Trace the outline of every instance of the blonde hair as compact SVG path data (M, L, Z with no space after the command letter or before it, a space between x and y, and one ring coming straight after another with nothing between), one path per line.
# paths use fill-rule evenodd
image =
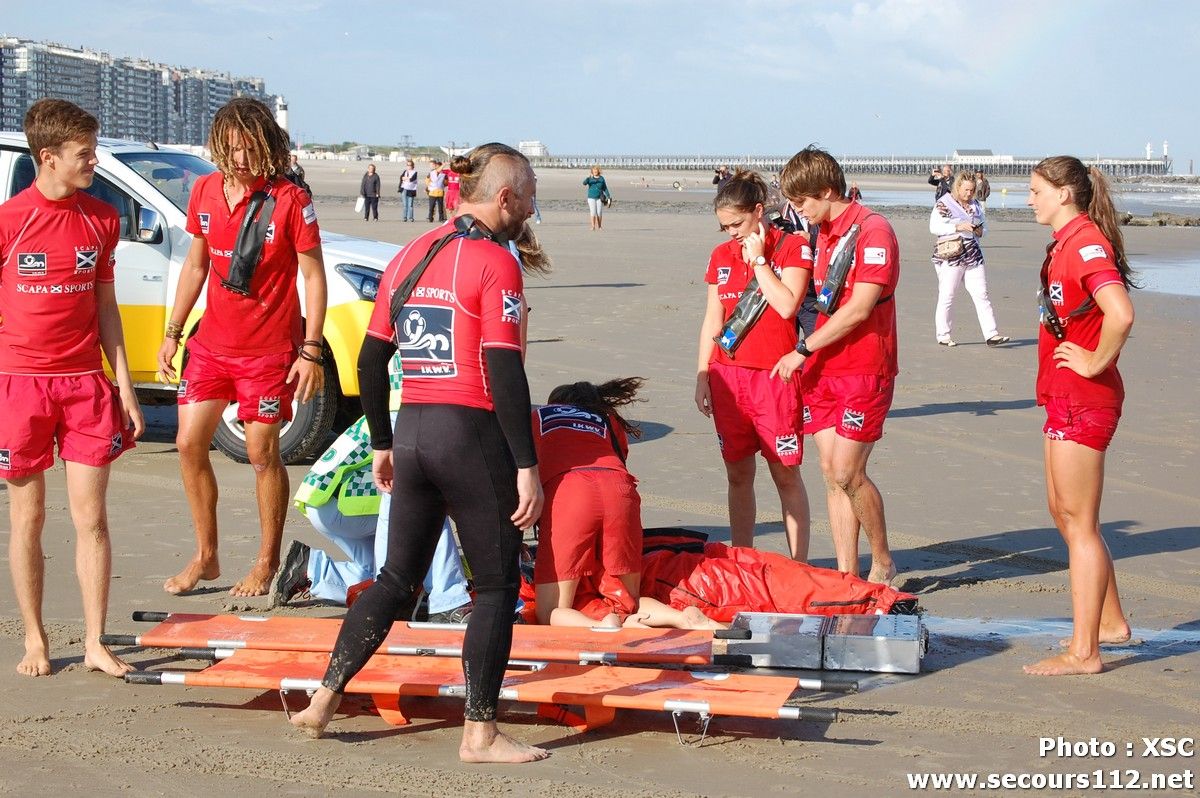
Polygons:
M507 145L494 142L478 146L465 155L454 156L449 168L460 176L460 196L462 201L471 203L488 201L506 186L522 194L532 191L532 178L528 159L517 150Z

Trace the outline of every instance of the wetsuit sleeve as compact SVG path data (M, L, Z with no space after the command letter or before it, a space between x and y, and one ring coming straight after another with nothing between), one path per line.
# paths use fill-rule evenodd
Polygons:
M395 343L368 334L364 339L357 365L361 401L370 432L371 446L373 450L383 450L392 448L393 431L390 419L388 398L389 394L388 363L396 349Z
M530 410L530 395L527 379L519 350L492 347L484 350L489 382L492 387L494 407L500 425L518 468L528 468L538 464L533 438Z

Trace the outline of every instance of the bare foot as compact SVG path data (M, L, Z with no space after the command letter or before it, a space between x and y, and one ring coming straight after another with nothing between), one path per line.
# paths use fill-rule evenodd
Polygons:
M1123 621L1121 624L1110 627L1100 626L1098 642L1101 644L1116 645L1126 643L1131 639L1131 629L1127 623ZM1072 638L1068 637L1059 640L1059 645L1063 648L1069 648L1072 642Z
M890 586L898 573L898 569L892 561L885 566L873 564L868 577L869 582L888 585Z
M231 588L230 595L241 597L249 597L267 595L275 572L278 568L278 563L272 565L261 560L257 560L248 574Z
M321 737L325 728L332 719L342 699L341 695L321 686L313 696L308 707L290 718L290 723L297 729L313 739L317 739Z
M18 673L27 676L49 676L51 671L48 655L48 641L44 633L33 637L27 636L25 640L25 655L16 667Z
M123 678L125 674L134 670L134 668L113 654L107 647L97 642L93 644L87 644L85 648L84 666L93 671L98 670L117 678Z
M165 581L163 587L166 592L177 595L194 589L199 582L217 579L220 575L219 563L215 558L210 561L203 560L198 557L191 560L181 572Z
M494 722L486 723L466 721L464 725L463 739L459 750L460 760L469 763L522 763L543 760L551 754L544 749L522 743L499 731Z
M1102 672L1104 667L1098 654L1084 660L1069 652L1065 652L1045 659L1032 665L1023 666L1024 672L1031 675L1042 675L1047 676L1093 674Z
M693 606L688 606L681 611L685 621L687 629L700 630L716 630L729 628L729 624L724 624L709 618L697 607Z

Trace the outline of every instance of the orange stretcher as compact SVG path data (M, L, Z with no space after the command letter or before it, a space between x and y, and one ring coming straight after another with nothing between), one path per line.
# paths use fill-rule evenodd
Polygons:
M613 629L515 625L510 657L515 659L593 663L704 665L721 664L725 649L723 635L740 638L748 636L744 630L721 632L630 628ZM104 635L104 644L163 648L184 648L243 649L331 653L341 626L341 619L134 612L133 620L159 622L151 630L139 635ZM465 625L396 622L378 650L381 654L461 657Z
M836 709L787 705L801 686L798 678L604 665L530 662L509 664L500 696L504 700L537 703L539 715L569 724L581 731L611 723L617 709L671 711L677 725L680 713L697 713L706 732L708 721L715 715L828 722L836 721ZM278 690L282 699L290 690L314 691L319 687L330 657L327 653L241 649L201 671L135 671L124 676L128 683ZM376 654L348 684L345 693L371 695L381 717L394 726L409 722L400 702L404 696L465 697L465 687L460 661L446 657L391 656ZM566 706L583 707L583 717L567 711Z

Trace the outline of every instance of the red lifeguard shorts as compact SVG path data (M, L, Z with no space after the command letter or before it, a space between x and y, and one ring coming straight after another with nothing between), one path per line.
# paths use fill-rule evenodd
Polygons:
M133 429L124 427L119 396L115 387L102 372L65 376L0 375L0 478L17 479L44 471L53 465L55 442L62 460L98 467L108 465L122 453L134 446Z
M616 614L622 623L630 615L635 614L638 610L638 601L626 590L620 580L605 573L598 581L593 577L584 577L578 584L572 608L584 615L598 621L610 614Z
M1043 430L1046 439L1071 441L1102 452L1107 449L1116 431L1121 413L1120 408L1086 406L1072 403L1067 397L1050 397L1045 406L1047 417Z
M800 390L799 380L784 381L778 378L770 379L768 370L725 365L713 361L709 366L709 382L713 417L723 459L727 462L738 462L760 451L766 460L789 466L801 465L803 457Z
M833 427L839 436L861 442L873 442L882 438L884 422L892 402L894 390L894 378L871 375L829 375L819 377L804 386L803 424L805 433L811 434Z
M535 585L572 580L591 575L598 579L601 573L620 575L641 572L642 529L636 479L627 472L613 469L575 469L553 479L546 485L544 509L539 524L539 541L534 578Z
M295 383L289 384L286 379L296 356L290 352L257 356L230 356L213 353L196 340L188 343L188 360L178 389L177 400L180 405L213 400L238 401L238 420L274 424L292 420L292 403L295 393Z

